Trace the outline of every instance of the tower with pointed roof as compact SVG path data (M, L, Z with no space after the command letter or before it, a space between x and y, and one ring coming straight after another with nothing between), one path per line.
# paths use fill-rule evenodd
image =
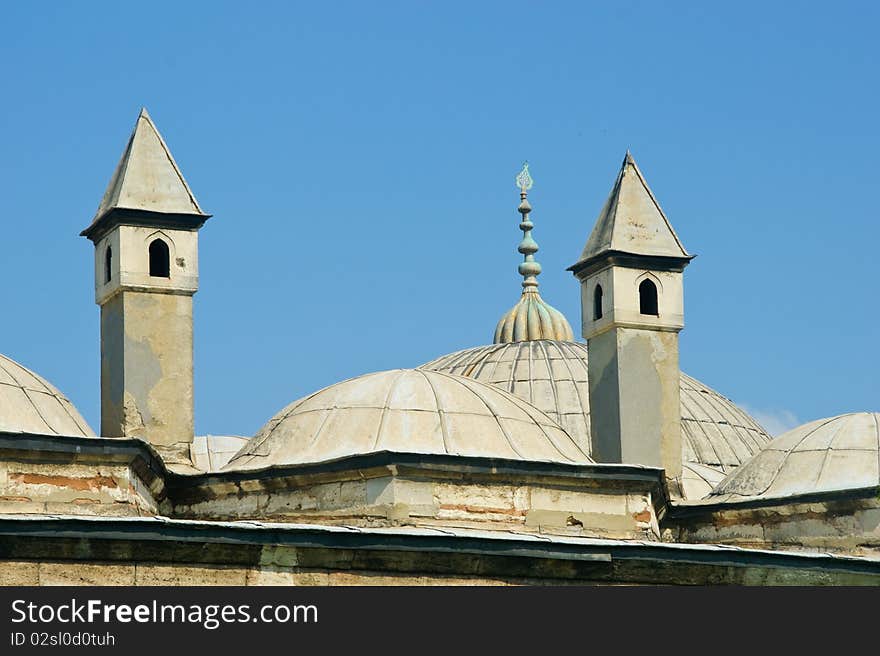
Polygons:
M193 294L198 290L198 230L210 216L202 211L147 111L143 109L93 220L81 234L93 241L95 248L95 299L101 310L101 435L109 437L140 437L150 442L170 461L186 462L194 430L193 375Z
M616 180L578 262L569 268L581 283L582 335L588 342L592 454L598 462L635 462L664 468L673 490L682 476L682 464L678 334L684 325L683 298L683 270L693 257L685 249L646 182L632 155L627 152Z

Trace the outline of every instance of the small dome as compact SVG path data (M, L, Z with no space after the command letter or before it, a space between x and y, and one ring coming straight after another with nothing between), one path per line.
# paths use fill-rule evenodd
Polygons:
M693 461L683 462L682 473L682 483L683 497L686 499L702 499L708 496L717 485L724 479L725 475L720 469L694 462Z
M524 291L518 303L501 318L495 330L494 344L537 340L554 340L569 341L573 340L573 331L567 320L562 313L545 302L537 291L533 289Z
M723 480L712 492L712 496L769 497L781 497L809 493L880 486L880 469L877 464L880 453L880 413L860 412L813 421L791 430L771 441L754 457Z
M203 435L205 436L195 436L190 450L193 466L204 472L217 472L230 461L243 447L248 441L249 437L237 436Z
M558 422L586 453L590 453L590 415L588 381L588 348L586 343L556 340L539 340L477 347L443 356L421 367L425 369L463 375L501 388L527 401ZM683 461L699 466L691 473L702 472L703 480L713 479L710 484L692 486L692 490L703 489L706 494L723 476L758 452L771 438L754 419L728 399L695 379L681 373L681 404ZM709 476L706 467L717 469L716 476Z
M96 435L70 401L53 386L35 373L12 360L0 354L0 431L5 432L94 437Z
M292 403L270 420L226 466L225 470L260 469L272 466L312 463L382 451L498 458L519 460L585 464L591 461L558 424L537 409L506 392L464 377L422 370L393 370L370 374L338 383Z

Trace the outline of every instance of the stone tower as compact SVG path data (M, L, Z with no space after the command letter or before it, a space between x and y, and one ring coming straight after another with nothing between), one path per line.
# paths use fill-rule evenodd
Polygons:
M618 176L578 262L569 268L581 283L583 337L588 340L588 359L592 454L597 461L641 464L664 468L672 490L677 490L682 470L682 454L680 416L678 332L683 328L683 271L691 259L656 200L632 156L627 152Z
M140 115L91 225L81 233L95 244L95 301L101 308L101 436L140 437L150 442L170 462L187 462L194 431L193 374L193 294L198 290L198 230L210 216L202 211L145 108Z

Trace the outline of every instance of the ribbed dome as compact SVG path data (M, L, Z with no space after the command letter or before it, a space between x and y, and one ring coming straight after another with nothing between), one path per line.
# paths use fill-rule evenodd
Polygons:
M752 417L728 398L686 374L680 373L680 389L683 451L685 460L715 467L726 473L744 463L773 439Z
M462 375L497 386L529 402L560 424L585 452L590 453L590 418L588 383L588 348L584 342L540 340L476 347L447 355L421 366L425 369ZM701 490L700 497L704 496L722 476L749 458L771 439L755 420L728 399L689 376L681 373L681 398L683 453L684 462L700 465L690 473L695 485L685 489L685 495L690 499ZM705 471L706 466L720 473L715 478ZM696 485L699 471L704 482Z
M570 325L562 313L545 302L535 288L523 292L518 303L501 318L495 330L494 344L539 340L554 340L569 341L573 340L573 332Z
M568 463L590 463L590 459L554 421L517 397L495 388L464 377L422 370L394 370L370 374L338 383L292 403L270 420L226 466L225 470L258 469L272 466L320 462L349 456L383 451L467 456Z
M12 360L0 354L0 431L73 436L94 436L95 434L70 401L53 386L35 373Z
M771 441L754 457L723 480L712 492L712 496L761 497L778 497L817 492L880 486L880 468L878 464L880 453L880 413L860 412L817 420L793 429Z

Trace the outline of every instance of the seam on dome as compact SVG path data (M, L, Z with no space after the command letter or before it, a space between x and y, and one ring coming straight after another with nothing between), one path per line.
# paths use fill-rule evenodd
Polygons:
M731 417L732 413L729 408L730 400L724 399L729 402L725 405L712 395L707 389L707 393L701 393L701 398L705 397L706 402L717 412L732 430L734 434L749 452L749 456L754 455L755 451L747 439L743 437L736 422L736 417ZM743 462L733 445L732 441L719 429L722 434L723 438L734 455L739 462Z
M270 438L281 423L290 417L293 412L304 403L325 390L353 379L348 379L320 389L305 397L293 402L283 416L279 418L269 431L259 439L253 438L249 438L246 452L241 454L241 457L250 456L252 459L258 457L267 457L258 455L253 453ZM239 457L237 453L229 462L228 464L235 462ZM271 422L277 415L271 417L267 425Z
M373 450L378 449L379 442L386 419L389 408L389 402L400 381L406 374L406 370L399 370L397 376L392 380L382 408L379 422L373 446Z
M559 347L560 352L563 356L561 359L569 374L570 379L575 386L579 384L574 375L569 358L564 357L563 349L561 345ZM569 350L569 354L572 355L574 359L582 360L582 355L577 353L574 348L569 346L566 342L561 342L561 344L565 344ZM583 402L582 404L580 395L578 393L578 403L581 409L581 413L586 417L588 413L584 411ZM587 387L588 399L589 397L589 376L587 370L587 381L584 383Z
M446 364L442 368L447 369L455 373L458 373L454 371L459 368L463 368L462 375L466 375L466 371L470 364L467 352L464 350L458 352L448 359ZM429 367L429 369L434 369L437 367Z
M469 363L468 358L470 349L464 349L436 359L423 368L433 370L439 368L448 369L452 370L458 367L467 367Z
M14 382L0 381L0 385L4 385L30 391L37 393L46 394L52 396L60 396L49 389L38 389L33 386L26 385L18 383L13 377ZM7 375L12 375L4 369ZM0 368L2 368L1 364Z
M445 453L451 455L457 455L450 452L448 429L446 414L445 409L441 408L440 400L433 382L425 371L418 371L425 379L432 391L435 402L436 410L439 420L441 431L441 438L443 442L443 448ZM443 376L450 377L448 374L436 372Z
M1 382L0 383L13 387L17 387L24 392L46 426L56 434L62 434L48 422L29 393L42 394L51 397L57 402L80 432L83 437L88 437L91 430L81 417L77 417L68 409L68 405L76 411L69 399L47 381L37 374L17 364L15 365L27 372L31 378L42 385L44 389L37 389L23 384L0 362L0 367L17 385ZM7 358L0 358L1 361Z
M713 397L713 391L704 385L702 390L697 391L692 397L693 403L697 405L705 416L710 418L704 423L714 425L723 442L736 462L728 463L720 461L722 466L738 466L756 453L751 447L747 441L743 441L741 434L737 431L735 425L730 422L730 418L727 414L725 406ZM729 426L735 438L746 448L748 454L744 459L740 456L730 436L720 427ZM707 411L707 406L720 417L720 421L713 419L711 412ZM703 432L708 436L708 432L704 428ZM710 441L714 451L716 446Z
M724 467L725 465L706 429L701 423L697 422L699 428L711 450L715 455L716 460L720 466ZM686 396L688 403L686 404L692 415L695 415L692 408L695 406L702 412L702 407L692 394L687 394ZM694 440L689 436L695 457L701 462L701 455L695 444ZM684 397L680 396L680 403ZM696 394L701 393L697 390Z
M0 358L0 368L15 382L18 387L24 389L24 385L20 382L18 378L9 371L6 367Z
M790 454L811 435L835 419L835 416L824 421L820 424L811 429L793 446L789 449L783 452L785 454L781 462L777 467L776 471L767 485L757 496L765 494L771 487L780 474L781 470Z
M851 424L856 414L849 414L843 422L841 422L841 426L835 431L828 442L828 446L825 450L824 448L825 454L813 485L814 485L814 488L818 488L818 484L827 465L830 459L830 453L834 449L833 445L835 440L839 437L843 430Z
M498 349L495 350L491 353L487 354L487 358L490 355L495 355L496 357L491 363L493 366L491 374L488 376L493 385L498 383L496 375L501 362L501 357L506 351L510 344L500 344ZM479 373L482 373L483 368L489 365L490 363L486 358L480 368Z
M554 378L552 372L548 350L546 344L543 342L537 342L536 346L542 350L548 371L549 379L549 386L553 399L557 421L561 421L562 414L559 402ZM531 384L530 386L530 399L531 397Z
M507 344L499 344L484 347L480 347L480 351L473 359L469 361L468 370L465 375L470 378L478 380L484 368L490 364L489 358L494 355L496 356L504 351ZM494 374L500 362L499 357L490 362L496 365L490 377L494 377Z
M527 383L528 395L529 396L528 401L530 404L534 404L534 389L532 383L534 381L533 348L534 344L531 340L524 343L522 348L526 351L528 360L528 379ZM522 382L517 379L517 383Z
M60 434L56 428L48 421L39 407L35 402L26 388L21 388L30 403L48 430L57 435Z
M500 418L483 396L470 384L463 381L458 381L470 392L485 406L494 419L511 450L521 459L528 460L516 447L507 431L501 423ZM472 384L476 381L469 380ZM477 382L476 385L483 385Z
M266 437L272 434L283 421L285 420L302 405L316 396L321 393L332 388L357 379L362 376L355 376L329 385L317 390L310 394L292 402L286 411L282 410L284 414L270 430ZM270 420L275 419L276 413Z
M540 417L536 417L533 413L533 410L545 416L540 410L513 395L515 400L515 405L525 413L533 423L539 427L551 445L566 461L576 463L576 461L566 455L557 444L555 440L545 429L545 424L540 421ZM563 435L569 440L576 450L586 457L588 462L593 462L593 460L561 426L557 424L553 427L559 428Z
M70 401L63 397L59 397L55 395L50 395L53 396L74 424L77 426L84 437L89 437L88 432L71 410L72 409L76 411L75 407Z
M510 363L511 365L507 380L507 384L503 389L509 393L513 392L515 378L516 366L520 356L521 342L512 342L509 348L514 349L514 356Z

